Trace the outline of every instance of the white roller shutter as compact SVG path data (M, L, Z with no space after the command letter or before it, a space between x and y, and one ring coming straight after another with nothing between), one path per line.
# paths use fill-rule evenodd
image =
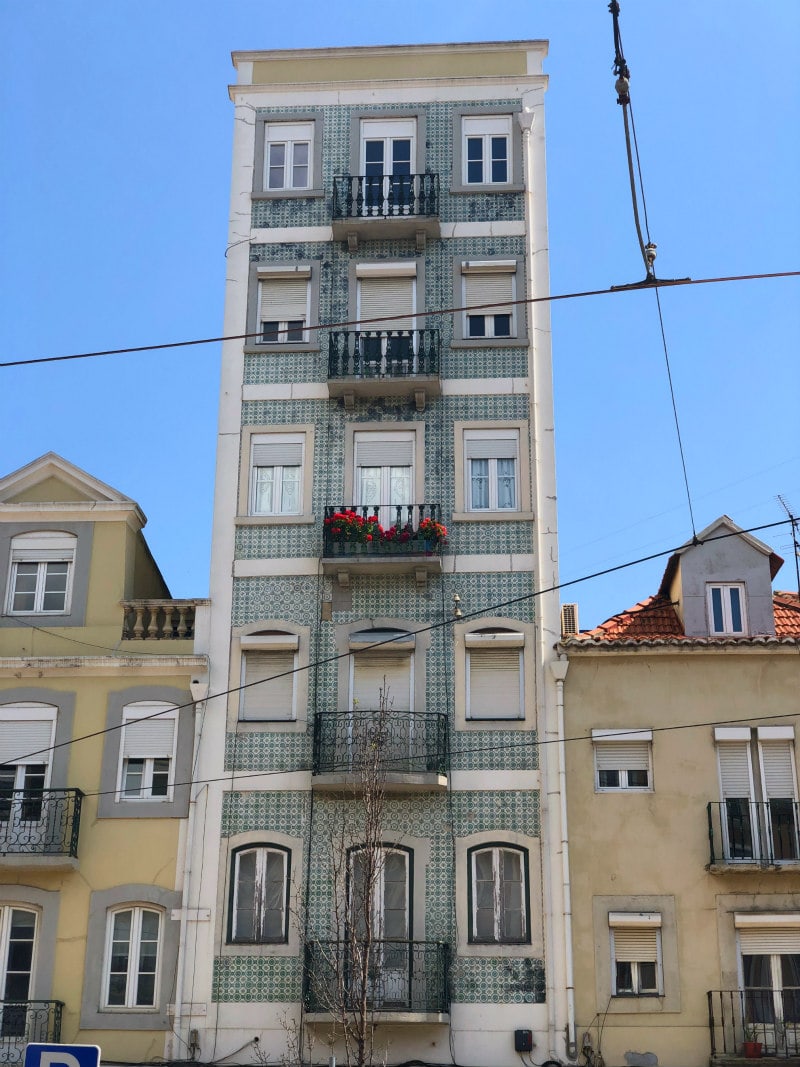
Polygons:
M305 322L308 303L308 280L304 277L289 277L287 278L264 278L259 281L259 322L301 320Z
M368 653L360 653L355 656L353 668L353 707L360 711L377 710L381 707L381 690L383 690L391 711L411 711L411 655Z
M77 537L71 534L55 531L35 531L30 533L16 536L12 540L12 552L11 557L13 562L30 561L42 562L72 560L74 556Z
M281 466L302 466L304 439L303 435L277 437L273 440L255 441L252 447L252 461L254 467Z
M124 758L158 758L171 757L173 752L175 724L175 718L156 717L148 719L131 718L126 720L123 732L122 754Z
M468 653L468 718L517 719L521 718L521 652L517 649L493 648L489 649L469 648Z
M658 927L626 927L624 928L612 928L614 944L614 957L617 962L651 962L656 963L658 959Z
M597 770L649 770L649 742L608 742L595 742L595 757Z
M359 279L359 319L363 322L363 330L407 330L413 327L413 313L415 309L415 277L371 277ZM392 321L371 323L363 320L379 319L387 316L403 316Z
M791 743L787 741L768 741L759 743L762 772L762 776L765 799L796 799L796 785Z
M414 457L414 434L398 435L393 438L385 435L355 434L355 467L361 467L412 466Z
M240 718L244 720L290 720L294 718L295 675L293 671L295 666L295 651L245 651L244 660L243 683L247 686L242 693Z
M800 953L800 927L758 928L739 929L740 950L742 955L772 955L795 954Z
M50 754L48 750L52 742L53 721L49 719L42 720L5 720L0 725L0 763L18 764L32 761L24 759L30 754L37 753L31 760L37 764L48 763Z
M734 798L745 798L752 799L753 794L752 773L749 741L726 741L718 743L718 753L722 794L723 799Z
M464 284L464 304L469 308L475 308L475 313L481 313L483 305L501 304L502 306L486 308L486 314L512 314L512 305L504 303L514 300L514 270L502 271L504 272L467 273L463 274Z
M466 459L482 459L499 458L504 459L517 458L519 454L519 439L517 431L510 432L496 431L470 431L465 434L464 446Z

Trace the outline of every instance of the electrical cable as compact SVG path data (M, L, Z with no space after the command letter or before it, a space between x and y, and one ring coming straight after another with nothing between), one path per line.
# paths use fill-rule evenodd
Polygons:
M133 354L232 341L245 340L261 337L261 333L244 333L233 335L224 335L181 341L92 351L59 356L52 356L0 362L0 368L59 362L113 355ZM418 319L441 315L504 307L542 303L550 303L593 296L613 295L642 288L641 282L630 285L619 285L611 288L581 291L537 297L436 309L427 311L419 310L414 312L414 318ZM699 285L782 278L800 276L800 270L713 277L697 279L653 279L652 286L657 287ZM337 329L407 319L407 313L395 315L330 323L311 324L303 328L307 331ZM312 359L316 353L307 353Z

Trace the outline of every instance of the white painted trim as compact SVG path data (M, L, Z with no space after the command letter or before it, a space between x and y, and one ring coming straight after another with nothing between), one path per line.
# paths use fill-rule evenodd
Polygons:
M280 244L286 242L329 242L333 240L333 232L330 226L320 227L294 227L258 228L250 230L250 242L254 244ZM259 274L261 269L259 264Z
M734 917L735 928L783 927L788 928L800 927L800 912L788 913L743 913L735 912Z
M592 729L591 734L593 741L600 740L608 741L633 742L652 741L653 733L652 729L622 730L618 728L612 728L608 729Z
M496 378L488 379L475 378L471 379L444 379L441 384L441 392L443 396L454 395L502 395L517 394L526 395L530 393L530 380L526 378Z
M489 237L500 236L523 236L525 232L525 223L521 221L493 222L473 222L441 223L441 238L448 238Z
M759 740L794 740L795 734L795 730L792 724L787 726L779 726L757 727L757 735Z
M478 770L476 771L452 771L450 778L452 791L483 791L535 790L540 788L540 771L498 770ZM482 736L476 733L476 737Z
M304 383L296 384L247 385L242 386L242 402L255 401L317 399L328 400L328 389L326 384ZM315 352L307 353L309 359L315 358Z
M714 727L714 737L715 741L749 741L751 737L751 733L750 728L732 727Z

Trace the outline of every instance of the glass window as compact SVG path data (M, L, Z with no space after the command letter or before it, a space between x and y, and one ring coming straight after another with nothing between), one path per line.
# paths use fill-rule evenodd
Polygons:
M177 713L174 706L160 702L138 702L123 709L123 727L120 748L119 792L117 800L126 801L171 800L173 770L175 755Z
M230 923L230 941L240 943L269 943L286 942L288 937L288 915L287 904L289 865L289 854L287 850L261 845L237 850L233 858L233 899Z
M511 163L511 116L488 116L465 117L462 121L462 130L465 142L464 147L464 172L463 179L466 185L502 185L510 183Z
M311 158L313 139L313 123L271 123L266 125L265 134L264 187L268 190L304 190L310 188Z
M486 943L520 943L528 941L526 880L527 870L527 855L522 849L498 846L486 847L470 851L470 878L472 906L470 941Z
M744 585L740 583L710 584L707 589L707 595L709 619L709 630L712 635L727 635L734 636L746 634L744 594Z
M104 1005L113 1008L155 1007L157 1000L158 968L161 916L161 912L141 907L131 907L112 912L108 918L105 989Z
M69 609L76 540L75 535L46 531L37 531L12 538L11 545L11 568L7 609L12 614L66 614Z
M613 913L609 918L612 954L612 991L614 996L656 996L661 994L663 984L661 974L661 916L657 914L632 914Z

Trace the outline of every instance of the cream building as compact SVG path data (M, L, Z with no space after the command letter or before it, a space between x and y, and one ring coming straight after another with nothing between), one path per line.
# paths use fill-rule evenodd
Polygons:
M98 1044L104 1061L140 1061L163 1056L174 998L179 937L182 927L181 882L195 718L194 698L204 695L206 657L194 654L206 601L173 600L142 535L146 517L133 501L51 452L0 480L0 974L0 1063L21 1063L26 1041Z
M800 603L797 594L773 593L771 582L782 561L764 544L722 516L670 559L658 593L592 630L563 640L558 650L568 671L563 690L577 1020L588 1062L631 1067L700 1067L743 1055L746 1041L756 1044L747 1054L795 1058L800 1050L800 848L797 781L797 742L800 690Z

